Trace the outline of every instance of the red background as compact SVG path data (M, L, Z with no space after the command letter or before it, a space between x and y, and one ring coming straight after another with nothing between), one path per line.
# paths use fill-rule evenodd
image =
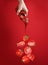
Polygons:
M25 64L21 63L23 62L20 62L20 58L18 61L18 57L17 59L15 52L16 52L16 42L21 40L22 36L24 33L24 25L22 21L20 20L15 11L16 6L17 8L18 2L17 0L0 0L0 65L21 65L25 65ZM29 36L34 40L36 41L36 47L33 48L33 53L35 54L36 58L34 62L29 62L31 63L27 64L26 65L32 64L33 65L48 65L48 0L25 0L25 2L28 8L29 12L29 17L28 15L29 19L29 23L27 27L27 31L26 31Z

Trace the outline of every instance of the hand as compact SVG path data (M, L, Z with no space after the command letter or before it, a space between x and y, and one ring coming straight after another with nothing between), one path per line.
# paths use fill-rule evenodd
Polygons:
M19 14L23 9L26 13L25 14L26 17L28 14L28 10L23 0L19 0L18 10L17 11L17 15L19 15Z

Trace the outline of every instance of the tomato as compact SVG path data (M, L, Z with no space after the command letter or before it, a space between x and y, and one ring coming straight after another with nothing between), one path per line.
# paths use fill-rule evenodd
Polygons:
M20 49L19 48L16 52L16 55L20 57L23 55L23 51Z
M32 50L31 48L27 46L27 47L24 48L24 50L25 54L29 54L33 51Z
M25 43L24 41L19 41L21 42L17 43L17 47L22 47L26 44Z
M27 57L32 61L34 61L35 57L33 54L28 54Z
M35 46L35 42L33 41L29 41L28 44L28 46L32 46L30 47Z
M28 63L30 61L28 57L26 55L22 57L22 60L24 63Z

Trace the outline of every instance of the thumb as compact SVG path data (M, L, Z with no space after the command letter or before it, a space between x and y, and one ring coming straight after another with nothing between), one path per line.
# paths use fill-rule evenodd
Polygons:
M21 5L19 8L18 6L17 15L19 15L19 14L22 9Z

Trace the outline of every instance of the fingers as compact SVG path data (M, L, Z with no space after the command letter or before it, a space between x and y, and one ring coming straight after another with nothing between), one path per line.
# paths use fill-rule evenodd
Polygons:
M18 16L20 12L21 12L22 8L21 4L18 8L17 13Z
M28 16L28 10L26 6L22 9L25 11L25 16Z
M18 16L22 9L23 10L25 11L25 16L28 16L28 11L27 7L22 8L22 6L19 6L17 12L17 14Z
M28 16L28 10L26 10L26 12L25 16Z

